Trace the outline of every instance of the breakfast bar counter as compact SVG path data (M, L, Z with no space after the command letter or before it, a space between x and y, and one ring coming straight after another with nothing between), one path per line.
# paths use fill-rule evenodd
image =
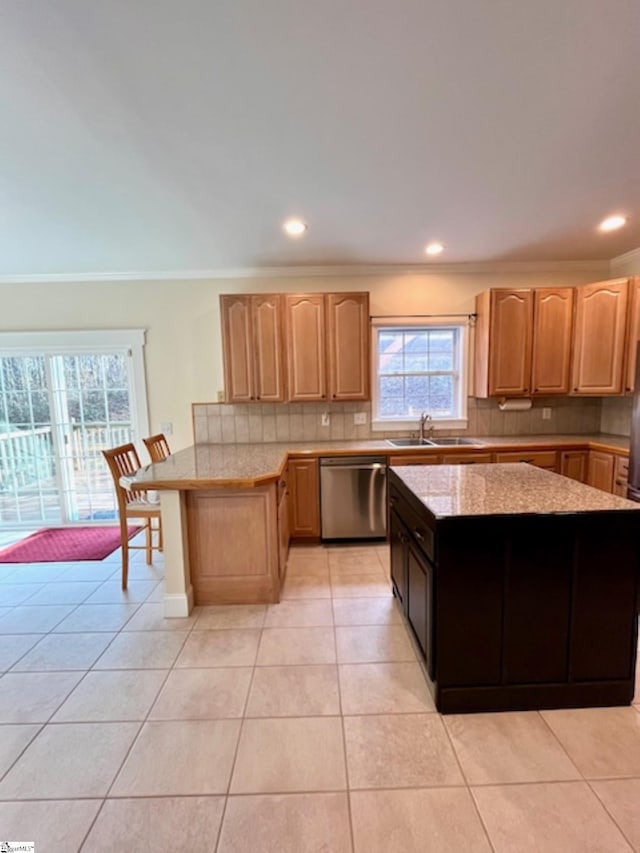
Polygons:
M633 696L636 657L640 505L526 464L395 467L390 473L391 574L395 593L423 653L437 708L445 713L629 704Z

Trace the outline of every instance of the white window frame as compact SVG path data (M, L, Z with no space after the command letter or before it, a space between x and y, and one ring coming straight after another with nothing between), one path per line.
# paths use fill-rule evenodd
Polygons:
M382 329L421 328L432 330L436 328L450 329L455 328L458 336L457 356L458 360L457 367L458 377L456 391L458 418L440 418L434 417L432 422L435 430L462 430L468 428L467 401L469 382L469 320L444 316L435 318L409 318L399 317L373 319L371 327L371 360L372 414L371 427L372 431L405 431L418 427L420 415L403 418L388 419L379 417L378 412L379 401L378 386L379 355L378 350L378 333Z

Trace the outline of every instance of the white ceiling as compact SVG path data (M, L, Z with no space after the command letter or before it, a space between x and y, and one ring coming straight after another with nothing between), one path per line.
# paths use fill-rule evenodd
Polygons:
M423 263L425 242L436 237L448 245L442 262L607 259L640 245L640 2L625 0L317 0L0 0L0 275L224 269L305 264ZM598 220L614 210L627 212L631 223L620 232L604 236L594 231ZM309 233L296 242L282 234L281 221L293 213L309 221Z

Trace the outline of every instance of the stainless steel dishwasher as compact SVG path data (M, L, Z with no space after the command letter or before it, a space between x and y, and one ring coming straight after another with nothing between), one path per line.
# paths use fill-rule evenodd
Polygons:
M382 538L386 536L387 507L386 502L386 459L382 457L353 457L320 458L321 521L321 539L349 539Z

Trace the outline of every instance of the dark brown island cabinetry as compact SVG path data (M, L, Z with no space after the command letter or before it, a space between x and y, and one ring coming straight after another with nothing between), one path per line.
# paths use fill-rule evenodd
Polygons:
M438 711L450 713L619 705L629 704L633 698L637 642L636 610L640 559L637 532L640 518L629 503L531 465L452 466L389 469L391 548L391 574L395 595L423 653ZM501 512L497 494L513 478L511 508ZM543 503L534 510L529 496ZM521 503L524 511L513 511Z

